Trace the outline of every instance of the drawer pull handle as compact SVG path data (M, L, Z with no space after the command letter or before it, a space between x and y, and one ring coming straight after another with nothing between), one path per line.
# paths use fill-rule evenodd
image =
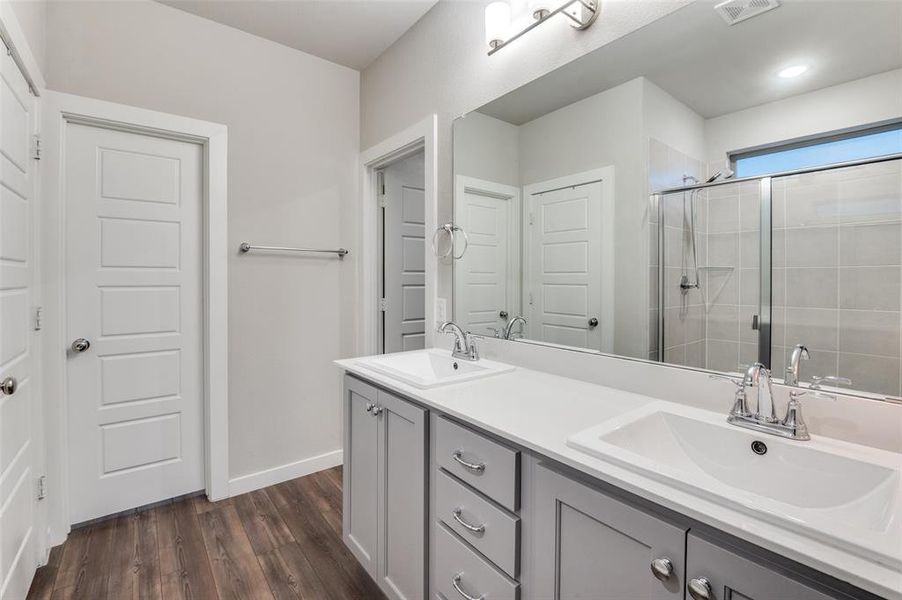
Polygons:
M472 463L468 462L462 459L462 452L458 450L453 452L452 457L454 460L464 467L474 472L479 473L485 471L485 464L479 463L480 464Z
M452 578L452 585L457 592L466 600L484 600L484 595L472 596L465 592L460 585L461 577L461 572Z
M474 533L483 533L485 530L485 526L484 524L477 526L472 525L461 518L461 514L462 512L460 508L455 508L452 512L453 518L462 526L468 530Z

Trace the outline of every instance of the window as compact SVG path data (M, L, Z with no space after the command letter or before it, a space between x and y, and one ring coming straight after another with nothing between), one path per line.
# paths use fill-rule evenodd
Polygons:
M902 153L902 122L890 126L866 130L840 136L831 136L807 142L787 145L732 155L736 177L750 177L846 162Z

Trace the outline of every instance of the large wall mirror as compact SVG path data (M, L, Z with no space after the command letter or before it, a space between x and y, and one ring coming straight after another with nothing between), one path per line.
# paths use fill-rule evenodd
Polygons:
M557 345L722 372L742 372L751 362L764 362L780 379L795 344L806 344L811 358L802 364L802 381L830 377L823 383L879 396L902 397L902 70L902 3L880 1L786 2L767 12L730 26L714 9L714 1L700 0L471 112L454 122L454 225L467 232L456 240L453 292L454 321L474 334Z

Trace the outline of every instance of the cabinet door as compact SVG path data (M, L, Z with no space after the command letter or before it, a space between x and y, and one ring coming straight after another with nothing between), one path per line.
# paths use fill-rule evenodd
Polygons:
M683 599L685 529L632 507L601 492L539 465L535 468L534 495L532 562L534 570L533 588L529 593L530 598L570 600L621 600L628 598L638 600ZM651 569L652 560L667 558L673 572L664 580L656 579Z
M831 600L850 597L842 594L829 595L786 575L763 562L757 562L749 558L736 554L731 550L690 533L687 540L687 582L693 581L697 585L701 579L706 579L710 587L710 600L771 600L775 599L810 600ZM686 600L696 597L687 591ZM704 591L695 593L700 598L704 598Z
M380 491L379 508L379 530L383 535L380 545L380 556L377 580L389 596L399 599L418 600L425 596L426 543L426 410L380 390L378 395L380 448L379 454L382 459L379 466Z
M345 377L344 406L343 533L345 542L357 559L371 575L375 575L378 543L378 442L379 420L372 412L377 403L377 389L353 378Z

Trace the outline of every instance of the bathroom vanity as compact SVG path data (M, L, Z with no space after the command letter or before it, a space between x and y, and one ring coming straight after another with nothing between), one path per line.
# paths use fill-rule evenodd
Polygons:
M365 358L337 362L346 371L343 402L345 433L344 501L344 541L390 598L436 598L445 600L582 598L795 599L901 598L902 573L854 548L855 544L789 527L766 511L739 508L745 498L736 497L736 507L713 500L709 494L644 476L604 453L591 455L566 442L596 424L630 422L629 415L673 403L522 368L424 389L370 369ZM744 442L750 436L771 446L773 455L784 452L775 437L735 429L749 457L760 459ZM899 559L901 542L889 540L889 552ZM725 422L725 416L698 410L700 417ZM874 450L875 462L892 458L891 453ZM897 472L889 483L894 495L899 485ZM420 357L445 351L429 350L407 355ZM786 444L820 444L819 440Z

